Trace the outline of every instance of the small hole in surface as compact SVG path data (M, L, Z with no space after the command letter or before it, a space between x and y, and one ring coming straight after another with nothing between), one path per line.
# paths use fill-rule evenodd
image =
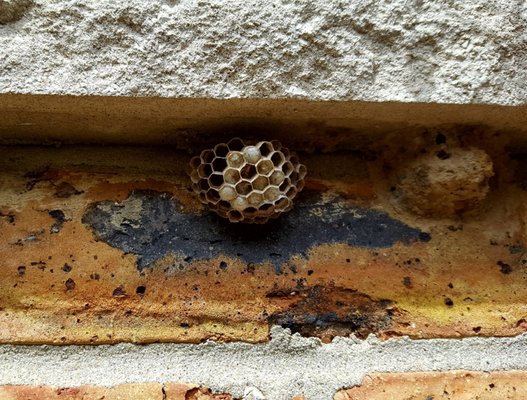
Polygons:
M283 161L283 157L281 153L277 152L276 152L271 156L271 160L275 166L279 166L282 162Z
M273 207L272 204L264 204L258 208L262 211L267 211Z
M210 176L209 181L211 185L218 186L218 187L222 185L224 183L223 176L218 174L214 174Z
M251 216L255 214L257 211L257 209L253 207L249 207L245 209L244 212L247 216Z
M229 151L229 147L225 144L220 144L216 146L214 150L217 157L225 157Z
M288 190L286 194L289 198L293 198L296 194L296 190L292 185Z
M212 202L216 202L220 200L220 197L217 190L212 189L207 192L207 199Z
M146 290L146 287L144 286L138 286L136 289L136 294L141 295L141 296L145 294Z
M285 175L289 175L293 170L293 166L292 166L291 162L287 162L283 164L282 169Z
M215 158L212 164L212 169L216 172L221 172L227 167L227 163L226 159L222 158Z
M242 195L246 195L248 194L252 191L252 187L250 183L245 181L243 181L236 185L236 189L238 193Z
M450 158L450 154L447 152L443 150L441 150L436 153L436 157L442 160L445 160Z
M200 189L205 191L209 189L209 184L207 180L206 179L202 179L201 181L200 179L199 185Z
M221 200L218 204L221 209L226 210L230 209L231 207L230 203L227 201Z
M215 156L213 151L211 150L206 150L201 153L201 159L206 163L211 163L214 157Z
M256 168L254 165L248 164L242 168L241 173L242 178L248 179L252 179L256 174Z
M286 178L283 183L279 186L279 189L283 192L285 191L290 184L290 180Z
M229 149L235 151L239 151L243 149L244 145L243 141L242 140L238 138L234 138L229 141L228 144Z
M200 157L197 156L192 158L190 163L193 169L194 167L194 169L198 168L202 161L201 161Z
M241 213L240 212L236 210L233 210L229 212L229 217L233 220L238 221L242 219L243 218Z
M293 171L290 176L291 182L296 183L299 179L299 174L295 171Z
M263 142L260 146L260 153L265 157L269 155L273 150L273 147L271 143L267 142Z
M435 138L435 141L437 145L446 143L446 136L442 134L437 134Z

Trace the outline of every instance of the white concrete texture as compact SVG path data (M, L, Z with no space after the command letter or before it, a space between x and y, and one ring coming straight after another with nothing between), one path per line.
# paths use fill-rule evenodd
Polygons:
M0 93L10 93L217 98L295 98L346 101L354 100L518 105L527 103L527 2L523 0L394 0L390 1L366 0L268 0L207 0L132 0L124 2L109 0L0 0Z
M90 346L0 346L0 384L35 384L73 387L85 384L111 386L123 383L154 382L177 382L196 383L211 387L214 391L227 392L238 398L258 400L290 400L294 395L303 394L311 400L330 400L338 389L360 384L365 374L372 372L441 371L459 369L482 371L513 370L527 370L527 335L508 338L480 338L413 340L406 338L381 341L372 336L365 340L350 338L335 338L331 344L322 344L317 338L304 338L276 326L272 331L272 339L269 343L257 345L242 343L217 344L212 342L201 344L154 344L143 346L129 344Z

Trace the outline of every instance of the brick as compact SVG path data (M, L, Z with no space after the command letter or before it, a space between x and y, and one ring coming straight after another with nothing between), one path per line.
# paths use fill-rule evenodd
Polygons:
M210 389L193 385L167 383L164 386L164 392L166 396L166 400L232 400L232 396L225 394L218 394L212 393Z
M515 335L526 331L525 234L522 224L527 218L526 194L511 177L522 164L493 162L496 172L506 171L512 181L503 182L503 198L492 192L479 216L462 221L422 219L393 206L388 177L380 174L385 160L349 155L302 155L309 172L305 188L292 212L269 226L230 226L209 215L187 190L188 179L184 171L190 156L167 149L70 147L59 148L5 147L0 149L0 286L0 343L93 344L123 342L200 342L205 340L267 342L271 324L279 324L307 336L317 336L327 341L336 336L375 334L383 338L404 335L418 338Z
M334 400L383 400L387 399L398 400L423 399L430 400L493 400L498 399L521 400L527 398L527 371L481 372L465 371L443 372L393 373L372 374L365 377L361 385L345 390L341 390L334 396Z
M0 399L5 400L103 400L126 400L130 399L139 400L232 400L232 396L225 394L215 394L209 389L190 384L183 384L169 383L165 384L153 383L138 383L136 384L124 384L109 388L90 385L67 388L58 388L50 386L8 385L0 386Z
M163 400L162 384L152 383L150 384L127 384L121 385L111 388L92 386L84 386L72 388L57 388L49 386L34 386L12 385L0 386L0 398L3 400L98 400L102 399L109 400L125 400L129 399L146 400ZM177 399L184 399L184 397L180 397Z

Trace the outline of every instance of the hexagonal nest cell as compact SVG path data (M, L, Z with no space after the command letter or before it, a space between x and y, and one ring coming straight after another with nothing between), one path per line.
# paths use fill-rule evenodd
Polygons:
M190 162L192 186L200 201L221 217L227 218L232 222L255 223L265 223L271 218L275 218L292 208L294 198L304 188L304 180L307 170L305 166L299 163L297 156L291 153L277 141L262 141L255 144L246 142L238 138L234 138L227 143L220 143L212 149L203 150L200 155L192 158Z

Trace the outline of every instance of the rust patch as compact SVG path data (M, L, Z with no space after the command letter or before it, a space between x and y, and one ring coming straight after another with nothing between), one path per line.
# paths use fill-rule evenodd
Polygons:
M299 333L305 336L317 336L328 342L335 336L347 336L354 334L360 338L366 338L369 334L389 329L393 312L393 302L389 300L374 300L369 296L355 290L339 287L317 285L310 288L302 289L295 288L270 292L267 296L273 298L294 298L293 302L289 305L288 309L271 315L268 319L271 325L280 325L285 328L289 328L294 333Z

